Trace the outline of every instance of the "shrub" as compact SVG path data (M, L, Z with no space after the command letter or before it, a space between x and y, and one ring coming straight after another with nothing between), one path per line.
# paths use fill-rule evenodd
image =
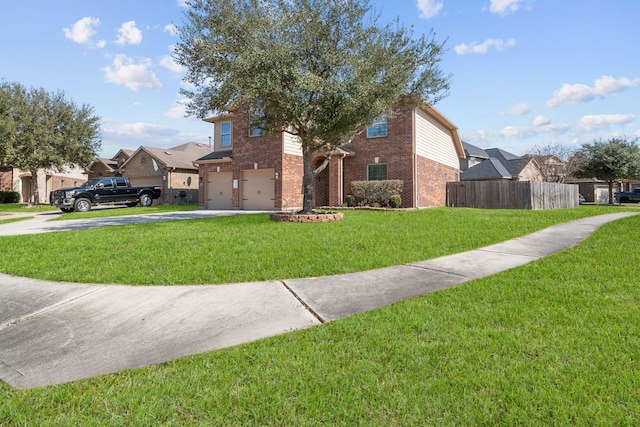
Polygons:
M351 184L351 190L358 206L378 206L383 207L390 206L390 198L394 195L398 195L402 193L403 181L399 180L382 180L378 181L353 181Z
M0 194L0 203L18 203L20 199L20 195L18 192L14 191L1 191Z
M354 196L352 195L347 195L345 198L345 202L348 207L355 207L356 205L356 200Z
M398 208L401 206L402 202L401 196L397 194L395 194L391 196L390 195L389 202L390 207L394 208Z

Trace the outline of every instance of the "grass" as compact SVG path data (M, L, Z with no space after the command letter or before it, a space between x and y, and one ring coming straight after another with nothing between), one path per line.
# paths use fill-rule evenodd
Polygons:
M298 426L549 425L640 426L640 287L636 284L640 259L640 216L608 223L576 247L510 271L320 326L240 346L180 359L176 361L57 386L15 392L0 385L0 425L13 426L127 426L131 425L178 426ZM476 215L455 213L460 234L473 234L473 228L484 223L495 227L495 218L476 210ZM414 229L444 224L437 211L429 211L424 223L410 222ZM524 228L531 227L531 216L521 214ZM555 212L562 217L573 213Z
M616 207L585 206L579 208L550 211L485 210L440 208L405 212L377 211L346 211L344 221L321 224L300 224L272 222L266 214L247 215L161 223L153 223L27 236L0 237L0 242L7 248L0 262L0 272L49 280L140 285L212 284L283 279L345 273L419 261L476 248L526 234L553 224L587 216L621 210Z
M39 205L37 206L22 203L18 204L0 204L0 214L5 213L23 213L32 214L45 212L56 211L57 209L48 205Z

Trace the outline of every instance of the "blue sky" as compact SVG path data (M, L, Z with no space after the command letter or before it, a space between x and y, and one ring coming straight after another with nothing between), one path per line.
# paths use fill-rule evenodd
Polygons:
M433 29L438 40L446 40L447 52L441 65L444 72L453 76L450 95L435 106L458 127L463 140L484 148L497 147L522 155L535 146L558 144L574 147L599 139L621 136L640 137L640 34L636 22L640 12L638 0L398 0L372 0L384 22L398 18L407 26L413 26L416 36ZM184 0L56 0L0 0L0 79L53 91L61 90L78 104L90 104L102 119L102 157L112 157L120 148L135 149L140 146L169 147L192 141L207 143L213 127L197 118L184 118L184 108L179 105L182 70L171 61L172 47L178 40L171 25L182 23L185 9Z

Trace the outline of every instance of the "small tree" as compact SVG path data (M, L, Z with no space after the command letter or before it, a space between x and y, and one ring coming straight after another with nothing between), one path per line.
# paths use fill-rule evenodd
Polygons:
M42 89L28 89L18 83L1 83L0 88L0 165L10 166L29 171L32 177L34 201L38 205L40 198L37 177L37 170L51 168L62 171L66 165L77 164L86 168L94 159L101 146L99 135L100 117L93 115L93 108L87 105L77 107L73 101L67 100L62 92L50 93Z
M382 26L367 0L191 0L185 22L179 30L181 42L176 47L175 60L187 69L185 80L196 89L182 91L190 100L186 110L201 117L212 112L223 111L230 106L243 107L256 122L250 124L272 132L287 132L299 138L303 156L303 212L312 211L314 176L324 170L336 149L348 143L382 114L392 114L394 108L403 102L415 105L425 102L433 104L447 94L450 78L443 76L438 66L443 54L443 44L435 42L433 33L414 40L411 32L398 23ZM312 162L314 154L319 152L326 154L326 160L314 170Z
M565 177L570 177L574 175L579 165L575 156L575 149L570 147L553 143L541 145L537 145L533 147L527 157L534 158L540 167L545 182L564 182Z
M576 172L575 176L579 178L594 178L606 181L608 182L609 197L609 204L613 204L613 183L620 180L628 180L640 178L640 149L637 144L637 139L631 139L624 137L611 138L607 141L600 140L596 141L592 144L583 144L581 149L576 154L581 167Z

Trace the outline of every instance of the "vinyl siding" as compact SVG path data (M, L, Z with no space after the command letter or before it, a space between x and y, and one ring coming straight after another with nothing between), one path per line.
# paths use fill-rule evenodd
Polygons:
M285 155L286 154L300 156L302 156L302 149L298 137L297 137L286 132L283 132L283 137L284 141L283 145Z
M437 162L453 168L459 168L459 160L451 133L448 129L443 126L421 109L416 109L415 117L416 123L416 154L420 156Z

